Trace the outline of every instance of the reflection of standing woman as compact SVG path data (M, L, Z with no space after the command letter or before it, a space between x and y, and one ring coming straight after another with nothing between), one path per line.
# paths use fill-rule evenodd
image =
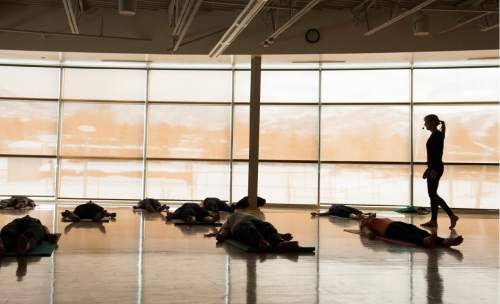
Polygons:
M440 120L436 114L428 114L424 119L426 129L432 132L426 144L427 156L427 168L422 177L427 180L428 195L429 195L431 207L431 219L429 222L422 224L422 226L431 227L437 227L437 222L438 206L441 206L448 215L451 222L450 229L455 227L458 218L448 206L444 200L436 193L439 185L439 181L444 171L444 166L442 160L445 132L445 122ZM441 124L441 132L436 128Z

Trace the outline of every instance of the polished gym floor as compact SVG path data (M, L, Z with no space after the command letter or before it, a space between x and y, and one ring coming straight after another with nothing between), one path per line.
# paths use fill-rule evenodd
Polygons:
M267 255L247 254L226 245L216 247L214 238L205 238L203 234L212 231L211 227L189 227L166 224L162 216L132 212L131 207L107 209L118 213L116 222L100 224L92 223L69 224L60 221L60 212L66 208L56 208L50 204L40 204L35 210L27 212L1 211L0 224L4 225L14 218L28 214L38 218L50 228L62 234L58 248L50 258L3 258L0 267L0 303L231 303L385 303L499 303L499 231L497 214L461 214L456 231L464 236L465 242L456 251L440 249L424 249L398 246L381 241L364 239L357 235L344 232L346 228L356 228L357 223L352 220L323 217L319 219L310 217L309 210L268 208L262 209L264 217L282 232L291 232L303 246L316 246L316 255ZM378 217L388 217L417 224L424 222L429 216L406 216L388 211L378 213ZM439 220L439 235L449 236L448 221L443 215Z

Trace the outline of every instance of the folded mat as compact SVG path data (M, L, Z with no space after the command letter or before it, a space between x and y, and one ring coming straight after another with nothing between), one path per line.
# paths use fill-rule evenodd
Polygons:
M375 239L379 239L387 242L404 246L414 247L418 247L417 245L412 243L396 240L379 236L375 236ZM344 229L345 232L361 235L360 231L356 229Z
M29 250L24 256L32 256L49 257L51 256L53 251L58 247L57 243L52 243L45 241L43 241L40 245L36 247ZM3 255L7 257L16 256L17 256L15 250L9 250ZM58 238L59 239L61 235L59 232L58 234L56 234Z
M65 217L63 217L62 220L62 222L109 222L110 220L110 218L108 217L104 217L102 218L98 221L94 221L91 219L80 219L80 221L73 221L72 219Z
M228 239L223 242L249 253L310 253L314 255L315 247L308 247L288 248L284 248L272 247L265 249L260 248L251 246L238 241L233 239Z
M197 222L189 223L181 221L175 221L173 222L175 226L222 226L223 224L219 222L209 223L201 222Z

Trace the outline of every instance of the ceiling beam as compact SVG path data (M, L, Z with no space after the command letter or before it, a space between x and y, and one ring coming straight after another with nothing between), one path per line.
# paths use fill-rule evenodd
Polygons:
M425 7L437 1L438 0L427 0L399 15L376 27L365 33L363 34L366 36L370 36L379 31L415 13L419 11Z
M444 34L455 30L468 24L484 17L490 14L491 13L487 12L475 16L459 23L453 26L438 33L439 34Z
M261 43L264 46L268 46L274 43L277 38L278 37L284 32L296 23L300 18L306 14L313 8L323 0L311 0L307 5L294 15L284 24L279 28L272 34Z
M73 9L72 2L72 0L62 0L70 29L71 33L74 34L79 34L79 31L78 26L76 20L76 15Z
M485 0L465 0L457 5L456 7L459 8L473 7L477 7L481 5Z
M181 44L191 24L203 1L204 0L187 0L181 12L181 16L178 23L174 29L173 35L175 43L174 42L173 52L177 51Z
M248 25L258 14L264 7L268 0L250 0L248 3L229 28L223 35L221 38L212 49L209 54L210 57L216 57L223 53Z

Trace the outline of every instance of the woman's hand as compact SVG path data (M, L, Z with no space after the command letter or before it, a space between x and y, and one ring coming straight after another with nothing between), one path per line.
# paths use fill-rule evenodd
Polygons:
M422 178L425 179L427 178L429 170L429 168L427 168L424 172Z

